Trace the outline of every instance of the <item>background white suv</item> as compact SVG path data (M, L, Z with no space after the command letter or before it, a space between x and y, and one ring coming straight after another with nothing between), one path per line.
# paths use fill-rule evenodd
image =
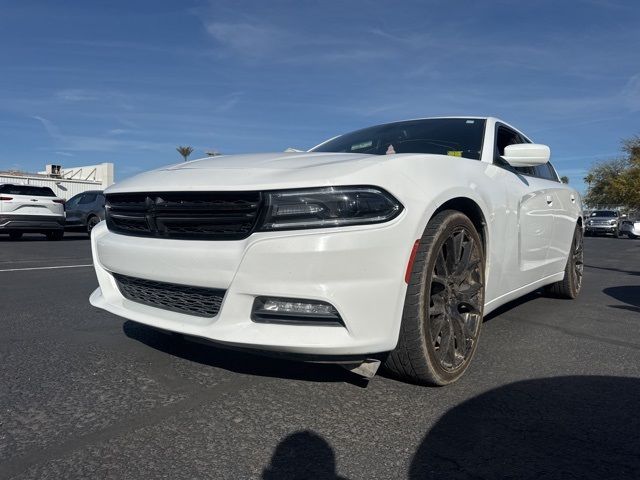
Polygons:
M57 197L50 188L27 185L0 184L0 233L8 233L11 239L20 239L23 233L32 232L45 234L48 240L58 240L63 239L65 220L64 200Z

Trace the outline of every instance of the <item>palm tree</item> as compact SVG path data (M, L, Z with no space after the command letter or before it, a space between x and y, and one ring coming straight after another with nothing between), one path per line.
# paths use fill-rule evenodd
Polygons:
M569 183L569 178L566 176L562 176L560 179L562 183L567 184Z
M178 146L176 149L179 154L184 158L184 161L187 161L188 157L192 153L194 149L190 146Z

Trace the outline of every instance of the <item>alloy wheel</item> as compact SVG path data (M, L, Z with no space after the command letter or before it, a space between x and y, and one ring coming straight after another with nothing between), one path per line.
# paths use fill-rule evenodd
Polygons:
M582 281L584 269L584 248L583 235L579 229L574 237L572 248L572 265L573 263L572 273L575 287L578 292L580 288Z
M484 300L484 288L482 271L483 265L481 248L464 227L459 227L452 232L442 244L437 255L431 278L429 297L429 305L427 313L428 333L427 341L431 341L431 345L441 368L448 372L453 372L463 366L473 353L481 325Z

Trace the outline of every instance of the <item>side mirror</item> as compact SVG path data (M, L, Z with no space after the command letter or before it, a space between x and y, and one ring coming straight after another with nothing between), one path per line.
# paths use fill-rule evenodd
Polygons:
M550 158L550 149L548 146L540 144L532 144L515 144L506 146L502 158L512 166L515 167L531 167L546 164Z

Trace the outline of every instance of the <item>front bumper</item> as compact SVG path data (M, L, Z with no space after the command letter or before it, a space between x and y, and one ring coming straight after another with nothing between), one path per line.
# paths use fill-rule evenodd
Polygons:
M129 319L159 328L202 338L236 347L314 356L345 356L373 354L392 350L397 342L406 288L404 276L413 241L402 214L397 219L382 225L288 232L258 233L240 241L201 241L146 238L119 235L108 230L104 221L95 227L92 234L93 259L100 287L89 298L93 305ZM164 282L226 290L222 304L216 317L204 318L153 307L126 299L120 292L112 273ZM329 303L338 310L345 326L268 324L251 321L253 302L259 296L267 296L316 300Z
M586 232L595 233L614 233L618 230L618 226L616 225L587 225L585 228Z
M13 230L20 231L36 231L34 232L53 230L59 230L64 229L65 221L65 215L22 215L0 214L0 231L4 230L7 231Z

